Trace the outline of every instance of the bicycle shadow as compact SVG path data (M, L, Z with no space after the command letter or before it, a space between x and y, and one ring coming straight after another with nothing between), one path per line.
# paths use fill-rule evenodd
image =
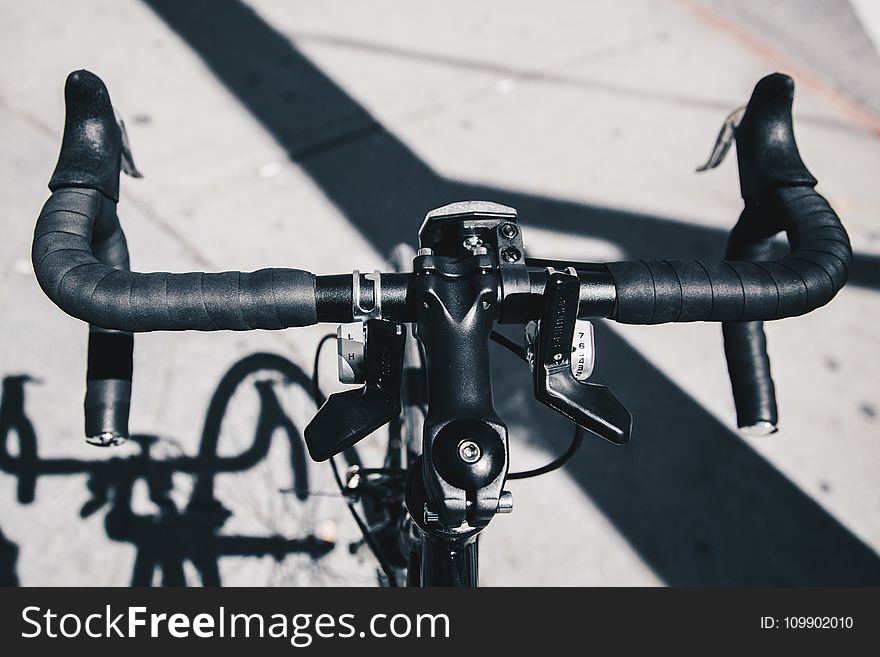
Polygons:
M335 545L311 534L297 539L280 535L258 536L232 535L221 532L232 513L215 494L215 479L218 474L244 472L266 458L274 435L281 430L289 442L292 489L299 501L309 500L308 463L301 435L278 401L270 379L257 379L254 383L260 404L253 440L247 448L232 456L219 456L218 447L222 423L234 393L252 373L271 371L282 375L287 381L310 389L311 381L296 365L276 354L256 353L239 360L224 374L209 403L198 453L158 458L151 453L160 440L157 436L139 434L129 437L139 448L139 454L102 460L39 457L36 432L25 412L25 385L34 379L26 375L4 377L0 399L0 470L17 478L17 503L25 505L35 502L38 479L47 476L86 475L91 498L81 507L80 515L83 519L105 508L104 526L108 539L133 545L136 553L130 585L151 586L158 571L162 586L186 586L184 563L191 562L204 586L221 586L219 558L230 556L260 557L269 555L279 561L292 554L306 554L317 560L329 552ZM0 534L0 583L17 584L15 561L19 549ZM173 476L179 472L193 477L193 487L188 503L182 509L172 500ZM150 499L159 511L151 514L138 513L133 510L133 491L137 482L145 482ZM18 449L14 452L9 449L10 435L16 434Z
M634 413L639 427L651 428L624 450L590 440L568 471L664 582L675 585L846 584L880 584L880 557L608 328L600 325L596 332L604 353L596 378L610 385ZM405 235L412 235L428 209L464 199L488 199L516 207L523 223L611 241L628 257L716 258L724 250L725 232L653 216L621 211L447 179L434 171L314 65L291 42L239 0L177 3L167 0L144 0L202 59L212 71L380 253L386 253ZM512 362L494 359L494 380L502 418L524 425L556 452L545 434L569 435L559 417L534 405L526 407L503 402L531 394L527 375L511 376ZM880 283L879 258L859 255L850 283L876 289Z
M14 587L19 585L19 582L16 570L16 565L19 549L15 543L7 539L1 530L0 533L0 587Z

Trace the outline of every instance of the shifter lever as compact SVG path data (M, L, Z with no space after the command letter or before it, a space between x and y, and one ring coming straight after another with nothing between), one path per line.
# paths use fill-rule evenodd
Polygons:
M607 387L578 380L572 370L571 355L579 302L580 282L575 273L551 271L547 279L544 295L545 304L532 353L535 396L540 401L573 421L579 426L615 444L627 444L631 433L633 417Z
M404 325L384 320L372 319L367 322L366 343L365 384L362 388L331 394L305 429L304 436L311 458L316 461L325 461L364 438L399 415L401 411L401 386L404 349L406 335Z

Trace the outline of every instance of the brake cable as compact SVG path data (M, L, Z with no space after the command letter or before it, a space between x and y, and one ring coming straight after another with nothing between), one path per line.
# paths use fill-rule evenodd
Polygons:
M508 473L507 480L517 480L535 477L559 469L569 462L583 442L583 429L575 424L575 430L571 441L567 449L557 458L545 465L531 470ZM493 330L490 334L490 339L497 344L505 348L525 362L526 356L525 349L503 334Z
M490 334L490 339L506 349L524 361L526 360L526 355L525 348L515 342L506 336L494 330Z
M509 473L507 477L508 480L514 480L532 478L558 469L564 466L574 455L580 447L583 441L583 429L576 425L574 433L571 443L564 453L549 463L541 467L534 469L525 471Z

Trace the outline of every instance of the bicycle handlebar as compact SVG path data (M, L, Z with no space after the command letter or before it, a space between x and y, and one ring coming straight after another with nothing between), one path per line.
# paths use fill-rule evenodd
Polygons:
M235 271L216 273L138 273L123 270L102 262L92 250L93 232L106 231L118 239L123 234L115 213L115 202L97 190L60 188L47 202L38 221L32 257L39 281L47 295L68 314L101 327L134 332L165 330L238 330L271 329L310 325L317 322L314 274L302 270L274 268L247 273Z
M845 283L852 256L850 241L838 218L825 199L812 189L817 183L802 162L794 141L791 117L793 82L788 76L777 74L764 78L757 85L736 134L741 187L746 206L731 234L727 255L731 260L705 262L700 260L608 263L617 291L616 321L638 324L690 321L713 321L736 322L779 319L804 314L829 302ZM780 260L769 261L769 239L783 230L787 235L792 252Z
M97 326L126 331L179 330L228 330L275 329L316 323L314 274L294 269L266 269L251 273L134 273L119 265L128 259L124 236L116 214L121 152L121 136L106 87L98 77L84 70L70 74L65 87L67 114L60 157L49 186L53 193L42 210L36 227L32 255L37 277L44 291L65 312ZM108 259L100 245L116 245L121 255Z
M753 200L747 199L746 207L732 237L732 245L738 238L738 231L763 233L764 240L781 230L786 230L792 251L782 259L773 261L726 260L710 262L700 260L608 263L608 267L614 279L617 295L617 305L614 320L631 324L653 324L669 322L700 321L736 322L779 319L804 314L829 302L845 283L851 256L848 238L836 215L825 200L810 187L796 186L776 189ZM732 256L741 253L736 245L728 249Z
M813 188L816 182L801 160L794 141L791 119L793 81L776 73L758 82L736 135L741 187L746 206L730 237L726 260L711 262L692 260L633 261L581 266L581 316L599 316L630 324L696 321L725 321L725 338L738 413L746 424L769 414L767 400L773 395L760 321L800 315L827 303L845 283L852 256L849 239L835 212ZM139 273L128 271L128 253L116 213L122 142L106 87L98 77L84 70L71 73L64 88L67 113L60 158L49 185L52 192L36 224L32 255L35 272L43 290L62 310L97 327L119 331L276 329L351 319L351 275L322 277L297 269L265 269L254 272ZM383 288L382 306L393 319L413 320L408 276L399 275ZM529 271L534 304L526 304L521 322L538 317L545 273L537 267ZM771 237L785 230L792 250L781 260L766 260ZM764 391L756 397L748 388Z

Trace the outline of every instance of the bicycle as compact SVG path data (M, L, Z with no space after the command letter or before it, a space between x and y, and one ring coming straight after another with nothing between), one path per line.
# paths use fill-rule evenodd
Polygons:
M127 439L133 333L158 330L252 330L336 323L340 381L361 386L324 397L315 372L312 391L321 408L303 432L312 459L329 462L366 543L379 560L385 584L475 586L478 581L478 538L496 514L512 512L512 496L504 487L509 479L536 476L565 465L588 434L624 446L632 435L632 416L608 388L588 381L595 355L590 317L632 324L720 321L739 427L754 433L773 433L779 421L762 322L804 314L828 303L845 283L853 255L848 237L835 212L814 189L817 182L802 162L794 138L791 111L795 83L778 72L759 81L746 107L727 119L706 169L719 163L735 138L744 209L731 232L724 260L713 262L671 260L600 263L564 262L527 256L515 209L484 201L457 202L429 212L419 232L419 251L413 256L397 253L398 272L319 276L297 269L181 274L130 272L125 237L116 214L120 169L137 176L122 122L116 122L106 87L94 74L80 70L69 75L65 90L67 113L61 155L48 187L52 192L37 221L31 260L43 291L65 312L90 324L85 419L87 441L109 447ZM507 427L494 409L489 363L490 339L529 363L536 398L576 424L570 448L547 466L523 473L509 473ZM354 444L390 422L391 432L382 468L361 466ZM495 324L526 324L524 347L495 331ZM791 249L787 256L772 260L773 237L785 231ZM343 453L350 466L343 476L334 459Z

